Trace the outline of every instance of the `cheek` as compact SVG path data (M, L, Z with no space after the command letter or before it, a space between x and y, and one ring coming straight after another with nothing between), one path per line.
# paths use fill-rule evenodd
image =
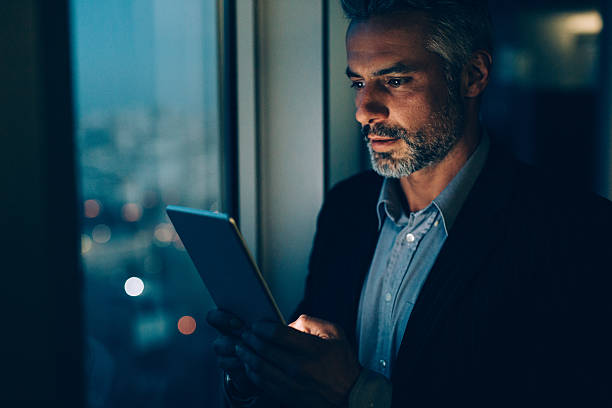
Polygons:
M428 121L429 118L432 112L431 105L429 101L422 97L413 96L401 98L395 101L394 108L389 111L394 113L394 121L397 121L402 126L408 129L413 129Z

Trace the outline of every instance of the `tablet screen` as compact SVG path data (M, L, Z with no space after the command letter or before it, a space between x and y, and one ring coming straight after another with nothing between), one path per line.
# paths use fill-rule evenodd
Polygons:
M233 219L225 214L176 206L168 206L166 210L173 225L217 307L235 314L248 325L260 319L285 322L267 285L248 250Z

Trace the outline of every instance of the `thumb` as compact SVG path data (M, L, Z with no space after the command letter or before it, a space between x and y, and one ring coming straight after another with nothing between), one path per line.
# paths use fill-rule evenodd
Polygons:
M325 320L303 314L296 320L288 325L297 330L325 339L343 339L344 337L341 329L332 323Z

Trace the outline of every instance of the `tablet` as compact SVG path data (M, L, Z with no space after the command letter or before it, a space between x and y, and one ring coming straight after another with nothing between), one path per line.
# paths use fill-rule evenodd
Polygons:
M247 325L262 319L286 323L264 279L248 249L233 219L226 214L175 206L167 206L166 211L176 231L217 307L235 314Z

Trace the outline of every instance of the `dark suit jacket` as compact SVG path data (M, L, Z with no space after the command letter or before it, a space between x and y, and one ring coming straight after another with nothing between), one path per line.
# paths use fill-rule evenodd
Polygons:
M612 205L608 200L578 192L579 188L563 183L563 174L549 176L517 162L493 144L486 164L462 209L422 289L407 325L392 377L394 407L481 406L612 406L612 339L609 332L612 328L612 265L611 261ZM378 239L376 204L383 179L370 171L340 183L329 192L319 214L304 298L295 314L305 313L334 322L343 327L352 344L357 348L355 334L357 311L361 291Z

